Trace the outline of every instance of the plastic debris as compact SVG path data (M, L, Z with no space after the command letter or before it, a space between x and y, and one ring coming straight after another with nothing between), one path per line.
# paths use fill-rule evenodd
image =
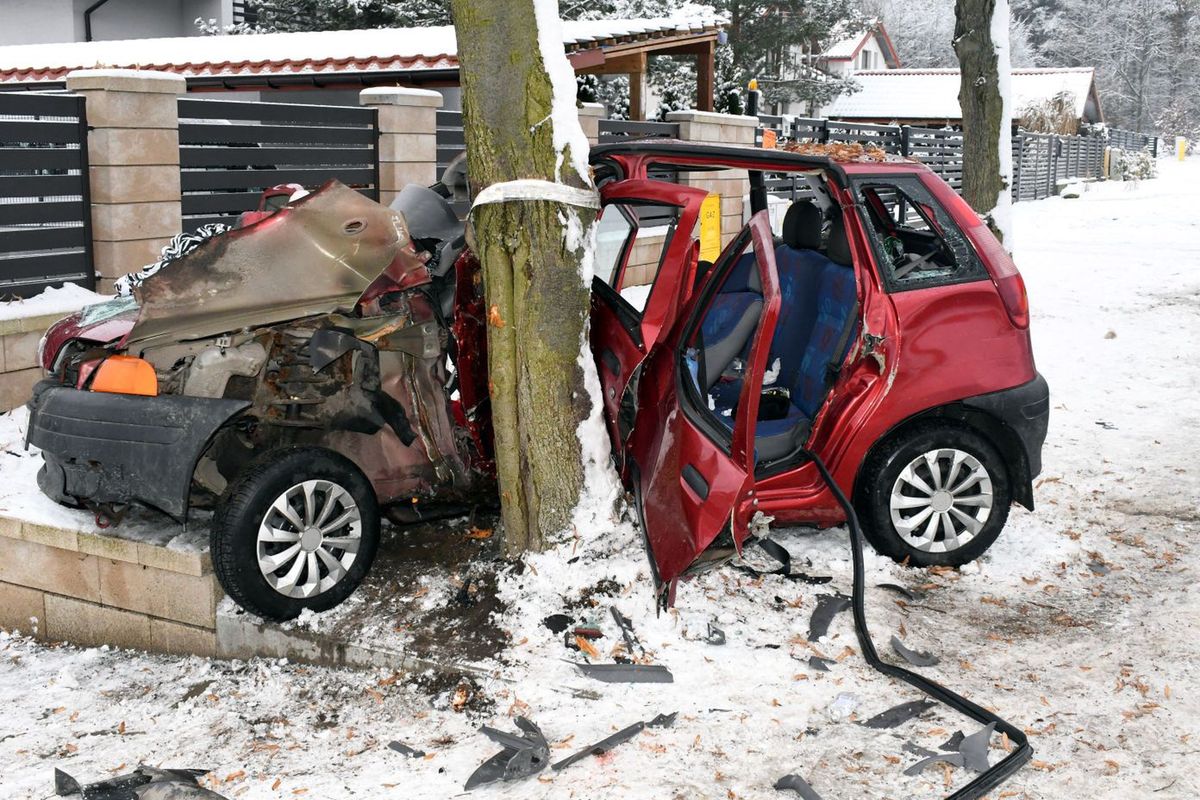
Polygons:
M669 727L673 725L677 716L676 712L668 715L660 714L648 722L640 721L621 730L602 740L582 749L552 765L552 770L559 771L591 755L600 755L631 739L647 727Z
M961 741L958 752L963 756L963 766L967 769L980 773L986 772L990 767L988 753L991 737L997 725L993 722L976 732L966 737Z
M828 713L831 719L835 720L840 720L847 719L854 714L858 707L859 701L856 695L849 693L839 693L834 700L828 707Z
M955 752L959 750L962 742L965 738L962 731L957 731L949 737L946 742L939 745L939 750L946 752Z
M928 758L936 755L936 752L911 742L905 742L902 746L903 751L922 758Z
M864 727L879 729L893 728L916 717L934 705L931 701L923 700L917 700L898 705L888 709L876 715L861 723Z
M822 800L821 796L800 776L795 774L788 774L779 779L774 785L774 788L779 791L790 790L794 791L804 800Z
M947 763L956 766L962 767L964 762L963 755L957 752L936 754L921 760L904 770L904 775L913 776L920 774L927 767L936 763Z
M411 758L423 758L426 754L424 751L413 748L397 740L392 740L387 746L389 749Z
M809 658L807 664L812 668L821 672L829 672L829 666L838 663L834 660L820 657L814 655Z
M916 602L924 599L925 595L923 592L912 590L898 584L892 583L882 583L877 585L877 588L886 589L901 595L911 601Z
M721 629L709 622L707 626L707 634L705 640L708 644L715 646L720 646L725 645L727 641L725 632Z
M816 606L810 619L807 641L813 642L818 640L826 634L832 621L837 614L850 608L851 602L849 597L839 594L823 594L818 596Z
M555 634L560 634L566 631L573 621L573 618L565 614L558 613L549 615L542 620L543 625Z
M204 799L222 798L222 796L197 786L197 778L206 774L209 770L193 769L160 769L144 766L140 766L132 772L89 784L80 784L77 779L59 769L54 770L55 795L60 796L79 794L82 800L134 800L145 797L155 800L184 800L188 798ZM162 784L165 788L148 795L145 788L153 784Z
M814 576L803 573L792 573L791 568L791 555L785 548L771 539L761 538L752 541L766 553L781 564L776 570L762 571L743 563L735 566L738 570L746 574L756 577L767 575L778 575L784 578L814 585L824 584L832 581L832 576Z
M927 667L937 665L941 659L931 653L913 650L905 646L897 637L893 635L890 640L892 648L895 652L911 664L921 667Z
M171 781L167 782L153 782L135 790L136 800L225 800L225 796L216 793L193 782Z
M521 730L520 734L509 733L484 725L480 730L489 738L503 746L502 751L491 757L477 768L468 779L464 786L466 790L497 781L514 781L534 775L543 770L549 763L549 745L538 726L523 716L514 718L514 724Z
M626 645L627 651L632 657L636 648L644 656L645 650L633 631L632 621L626 617L613 605L610 609L611 615L619 628Z
M584 676L608 683L673 683L673 675L666 667L659 665L625 664L616 663L610 664L592 664L572 662L567 662L573 664Z

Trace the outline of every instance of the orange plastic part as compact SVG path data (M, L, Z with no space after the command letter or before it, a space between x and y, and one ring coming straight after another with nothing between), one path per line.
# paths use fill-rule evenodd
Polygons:
M91 387L91 391L149 396L156 396L158 391L156 374L151 364L144 360L133 356L123 355L115 355L107 358L97 369Z

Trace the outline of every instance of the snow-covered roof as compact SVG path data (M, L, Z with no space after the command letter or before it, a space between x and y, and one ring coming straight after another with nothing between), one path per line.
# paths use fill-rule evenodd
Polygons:
M877 39L887 61L890 66L895 67L899 65L899 61L884 24L879 20L870 24L868 28L849 35L842 36L836 40L821 53L822 58L834 61L846 61L853 60L866 43L872 38Z
M961 71L955 69L899 69L859 72L852 77L861 88L857 92L840 96L822 110L823 115L835 119L903 120L954 120L962 117L958 97ZM1015 114L1028 104L1051 98L1064 91L1074 95L1077 116L1083 118L1090 113L1099 114L1098 108L1091 113L1087 107L1094 90L1094 70L1090 68L1030 68L1012 70L1013 109Z
M453 26L403 29L389 28L364 30L186 37L21 45L0 47L0 83L60 81L70 70L100 67L157 69L194 77L212 76L321 74L355 72L403 72L458 68L457 47ZM724 25L721 19L713 16L674 17L572 22L563 23L563 40L567 53L639 43L646 40L712 36Z

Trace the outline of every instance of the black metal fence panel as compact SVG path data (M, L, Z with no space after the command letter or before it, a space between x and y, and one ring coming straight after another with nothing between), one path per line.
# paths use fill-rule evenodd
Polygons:
M85 99L75 95L0 92L0 298L29 297L48 287L72 282L88 288L94 288Z
M183 98L179 99L179 123L182 206L185 230L216 222L232 224L240 213L256 208L263 190L282 183L298 183L311 190L334 178L376 200L379 194L377 110L373 108Z

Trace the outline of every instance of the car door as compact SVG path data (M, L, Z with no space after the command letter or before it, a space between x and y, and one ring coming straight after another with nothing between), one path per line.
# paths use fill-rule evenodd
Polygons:
M684 311L685 319L647 360L639 389L639 403L629 447L638 508L659 587L668 587L729 524L735 545L740 546L746 537L753 506L754 440L766 361L781 302L769 217L765 210L758 212L717 261L704 285ZM726 422L711 411L712 400L696 367L695 342L703 343L704 322L718 303L719 293L749 252L761 286L761 307L755 328L746 341L743 376L733 417Z
M669 329L690 294L695 272L695 251L692 234L700 214L700 206L708 193L700 189L654 180L617 181L601 188L602 211L599 223L591 315L591 345L598 369L609 431L619 463L633 423L632 413L641 364ZM656 209L669 223L648 294L632 303L626 280L632 268L631 261L641 234L646 233L645 220Z

